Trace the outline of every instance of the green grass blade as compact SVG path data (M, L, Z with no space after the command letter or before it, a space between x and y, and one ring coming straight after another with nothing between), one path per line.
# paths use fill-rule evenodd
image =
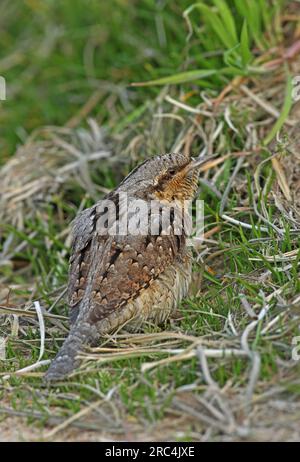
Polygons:
M291 75L288 75L287 82L286 90L285 99L281 113L278 119L272 128L270 132L264 140L263 143L265 146L269 144L276 135L276 134L282 127L289 114L291 108L293 103L292 92L293 87L292 84L292 80Z
M270 28L273 14L273 8L268 3L266 0L258 0L259 5L262 17L263 23L265 28L268 29Z
M233 40L237 45L238 42L238 37L236 27L235 20L230 9L227 4L228 3L224 0L213 0L219 11L219 13L223 21L223 22L231 36Z
M231 49L236 45L237 41L234 40L228 32L222 21L218 15L213 11L208 6L201 3L197 3L196 6L201 11L205 23L209 24L212 29L219 38L221 42L226 48Z
M147 102L142 105L138 107L123 118L120 121L114 128L113 132L115 133L119 133L136 120L146 111L149 106L149 102Z
M242 1L238 0L235 0L235 5L237 10L242 17L247 21L249 29L249 35L253 37L257 46L263 48L261 37L262 33L262 27L261 29L262 24L261 17L262 13L260 7L258 3L252 0L246 0Z
M238 0L234 0L234 2L236 9L240 15L241 16L245 18L247 17L247 7L245 3L245 2Z
M245 68L252 59L252 54L250 48L250 44L248 32L248 27L247 22L245 19L242 28L240 42L242 63Z
M144 82L140 82L132 83L131 86L145 86L160 85L179 84L187 82L206 78L214 75L218 72L215 69L211 70L205 70L196 70L188 71L157 79Z

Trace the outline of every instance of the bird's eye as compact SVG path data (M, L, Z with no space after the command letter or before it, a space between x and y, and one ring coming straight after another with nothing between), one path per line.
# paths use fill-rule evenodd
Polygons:
M169 174L172 175L173 175L177 172L173 169L171 169L170 171L169 169Z

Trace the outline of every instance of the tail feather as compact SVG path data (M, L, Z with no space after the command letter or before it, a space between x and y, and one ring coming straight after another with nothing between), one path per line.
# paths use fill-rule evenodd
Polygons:
M68 336L46 373L44 379L47 382L61 380L70 374L80 364L80 360L77 359L78 354L83 350L85 346L95 341L95 328L88 323L81 323L78 325L77 323L72 327Z

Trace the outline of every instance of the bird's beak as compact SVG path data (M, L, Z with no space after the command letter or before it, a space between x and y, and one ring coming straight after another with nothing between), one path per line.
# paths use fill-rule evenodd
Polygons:
M187 165L187 172L188 172L197 168L201 168L201 169L207 165L213 159L218 155L215 152L214 154L207 156L199 157L195 159L193 158L191 158L191 162Z

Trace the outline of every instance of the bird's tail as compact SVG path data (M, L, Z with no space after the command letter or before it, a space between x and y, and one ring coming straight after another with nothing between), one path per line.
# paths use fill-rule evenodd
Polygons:
M54 359L45 375L44 380L48 382L60 380L67 376L80 364L80 360L78 360L77 355L83 350L85 345L91 344L95 339L95 333L93 327L88 323L80 323L79 326L76 322L72 327L69 334L61 348Z

